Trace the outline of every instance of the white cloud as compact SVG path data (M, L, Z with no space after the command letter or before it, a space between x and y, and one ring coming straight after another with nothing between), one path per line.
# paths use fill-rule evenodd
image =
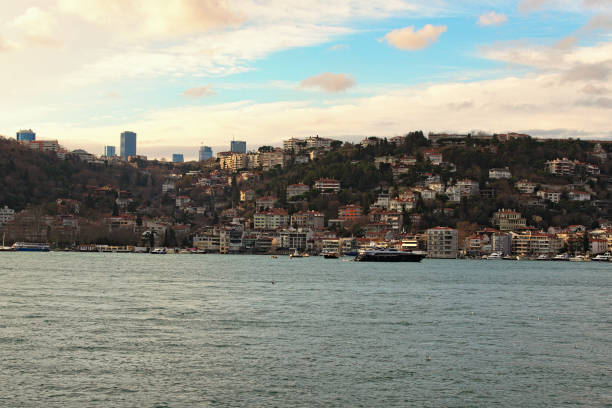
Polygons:
M56 19L52 14L37 7L30 7L22 14L18 16L10 23L10 27L19 34L27 45L54 46L59 45L58 32L58 25Z
M479 25L483 26L500 25L504 23L508 20L506 15L502 13L498 13L494 11L489 12L479 16L478 23Z
M301 81L300 86L307 88L318 88L327 92L341 92L346 90L355 85L355 82L351 75L340 73L338 74L326 72L321 74L307 78Z
M403 28L394 30L386 34L383 39L385 41L389 44L401 50L419 50L427 47L438 40L439 36L447 30L446 26L435 26L428 24L419 30L415 31L413 26Z
M87 20L106 27L116 32L139 37L179 36L179 35L205 31L222 27L238 25L244 20L239 14L231 10L226 1L222 0L59 0L60 9L66 13L71 13Z

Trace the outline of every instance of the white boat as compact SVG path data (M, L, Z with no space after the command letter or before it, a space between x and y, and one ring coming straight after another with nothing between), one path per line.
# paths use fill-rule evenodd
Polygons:
M494 252L490 254L489 254L486 259L489 260L501 260L502 258L502 254L498 252Z
M572 262L582 262L591 261L591 259L582 255L577 255L569 259Z
M158 247L160 248L156 248L151 251L151 254L167 254L167 249L164 247Z
M595 261L604 262L608 262L612 261L612 254L609 253L609 252L605 252L607 253L596 255L592 260Z
M536 259L536 260L541 261L546 261L550 260L549 256L544 254L539 255Z
M570 259L570 257L568 253L565 253L557 255L552 258L553 261L569 261Z

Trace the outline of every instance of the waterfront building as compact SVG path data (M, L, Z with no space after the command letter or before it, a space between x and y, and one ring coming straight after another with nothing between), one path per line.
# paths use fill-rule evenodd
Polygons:
M21 130L16 133L16 137L17 141L32 141L36 140L36 133L34 132L30 129L26 130Z
M291 217L291 226L295 228L303 228L318 229L324 227L324 215L317 211L311 210L313 211L301 211L294 213Z
M492 252L502 253L502 256L509 255L511 252L512 247L511 246L511 235L508 233L494 233L491 237L491 242Z
M457 258L458 246L458 230L447 227L436 227L427 230L426 234L427 236L427 257L432 258L453 259Z
M199 161L205 161L212 158L213 154L211 147L207 146L201 146L199 149Z
M253 223L254 229L261 229L270 230L287 227L289 222L289 217L286 210L277 208L255 213L253 219Z
M278 237L279 247L283 248L296 249L300 251L303 251L307 249L307 243L311 235L309 230L301 229L294 230L296 229L283 229L278 233Z
M175 163L183 163L184 161L184 155L182 154L173 154L172 157L172 162Z
M131 156L136 156L137 134L134 132L129 131L125 131L121 133L120 142L120 155L125 161Z
M112 157L116 155L116 151L115 146L113 146L107 145L109 146L104 146L104 154L102 154L106 157Z
M239 153L246 154L246 141L233 141L235 140L231 141L230 151L233 153Z

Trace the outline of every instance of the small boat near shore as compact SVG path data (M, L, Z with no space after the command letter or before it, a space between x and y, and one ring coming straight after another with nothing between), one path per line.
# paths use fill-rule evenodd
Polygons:
M164 247L157 247L159 248L154 248L151 252L151 254L167 254L167 249Z
M325 259L337 259L339 258L339 254L336 252L327 252L322 254Z
M610 252L605 252L607 253L597 255L593 258L592 259L593 261L602 262L611 262L612 260L612 254L608 253Z

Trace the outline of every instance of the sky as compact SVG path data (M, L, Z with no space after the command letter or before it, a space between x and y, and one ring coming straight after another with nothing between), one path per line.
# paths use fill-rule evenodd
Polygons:
M612 139L612 0L333 0L19 0L0 0L0 134L13 137L19 129L34 129L38 139L56 139L68 149L82 148L100 155L105 144L119 146L119 134L126 129L138 133L138 153L154 158L170 158L173 153L183 153L187 160L196 158L200 144L212 146L215 152L228 150L231 139L246 140L249 150L262 145L279 145L285 138L317 135L355 142L367 136L393 137L414 130L429 132L525 132L534 136Z

